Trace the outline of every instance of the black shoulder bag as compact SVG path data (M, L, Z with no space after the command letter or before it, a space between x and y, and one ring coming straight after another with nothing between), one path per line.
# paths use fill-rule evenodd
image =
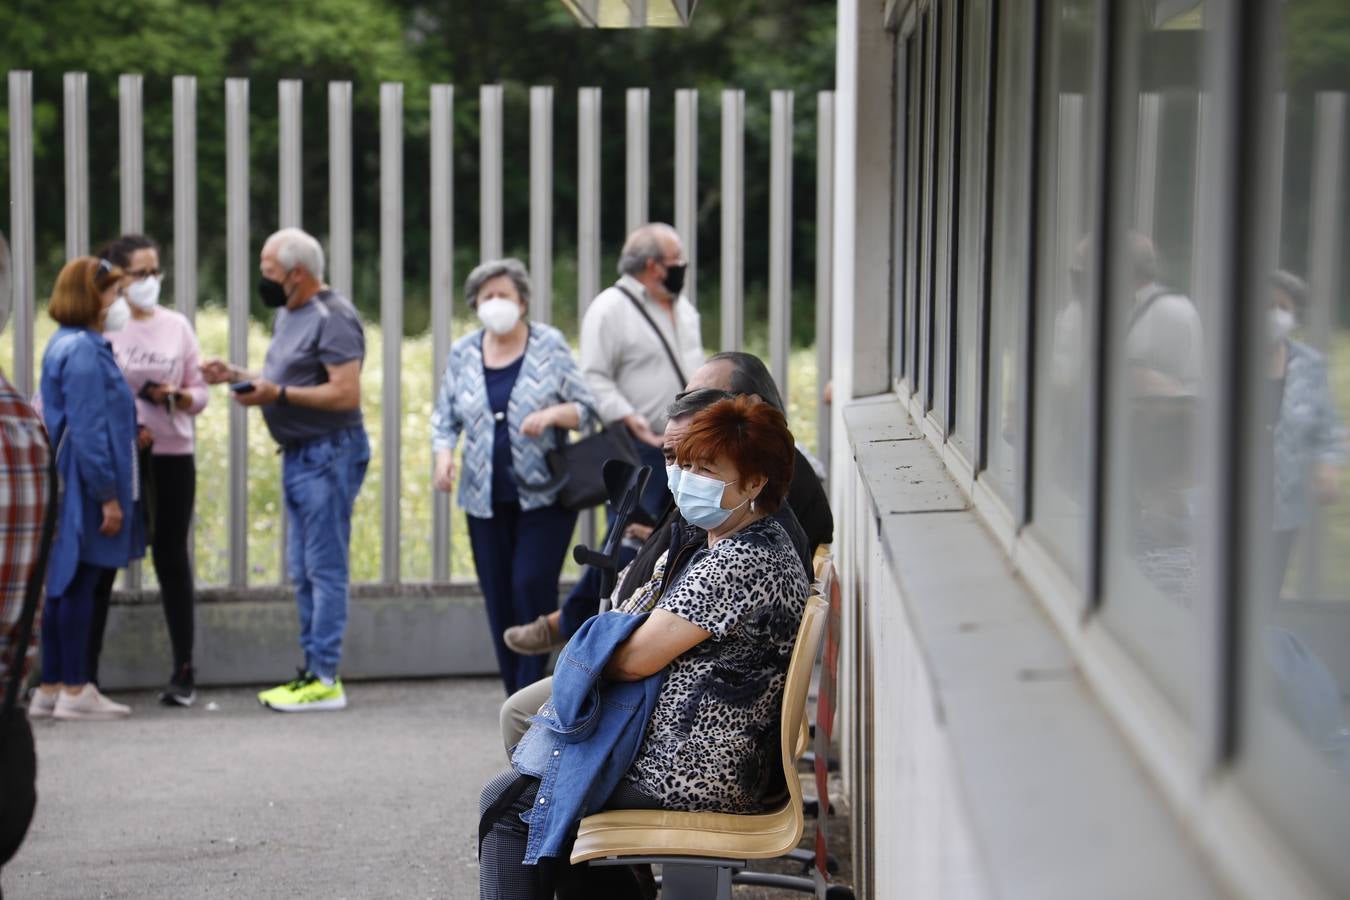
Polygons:
M673 351L659 327L637 297L621 284L616 284L615 287L625 295L648 324L658 338L679 380L677 391L682 391L688 383L687 379Z

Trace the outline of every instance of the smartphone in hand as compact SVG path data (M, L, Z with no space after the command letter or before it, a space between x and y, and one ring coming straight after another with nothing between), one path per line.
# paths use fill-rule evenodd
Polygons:
M235 382L229 385L229 390L236 394L246 394L255 391L255 386L252 381Z

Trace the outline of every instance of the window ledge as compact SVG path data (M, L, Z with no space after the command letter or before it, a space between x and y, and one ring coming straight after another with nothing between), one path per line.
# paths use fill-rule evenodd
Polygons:
M950 767L990 893L1007 898L1213 897L1223 895L1197 849L1089 689L1070 650L1014 570L1002 547L971 506L940 457L893 394L853 402L842 413L881 549L895 575L894 594L872 584L872 604L884 603L897 593L923 657L920 664L933 693L932 717L951 751ZM873 657L875 686L893 684L894 655L881 652Z

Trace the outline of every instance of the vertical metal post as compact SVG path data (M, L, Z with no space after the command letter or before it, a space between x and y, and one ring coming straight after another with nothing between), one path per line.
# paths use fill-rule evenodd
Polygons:
M1136 203L1135 228L1141 234L1152 239L1154 226L1159 153L1160 145L1161 95L1154 93L1140 95L1137 141Z
M530 267L533 292L530 313L532 320L550 324L552 317L553 213L553 87L531 87L530 94Z
M302 191L302 144L301 140L302 122L302 82L297 80L279 80L278 86L279 136L278 169L279 203L278 222L281 228L303 228Z
M431 149L430 172L431 207L431 317L435 397L439 394L451 341L453 298L455 291L453 267L453 122L454 87L446 83L431 86ZM432 503L432 578L435 583L446 583L451 577L450 561L451 511L449 494L435 491Z
M229 363L240 368L248 368L249 291L250 285L249 230L249 81L232 77L225 85L226 122L227 263L227 306L229 325ZM228 519L229 585L241 589L247 586L248 495L247 474L247 409L231 402L229 420L229 515Z
M119 151L121 177L120 188L121 212L120 229L123 234L144 232L143 189L143 147L142 114L143 78L137 74L119 75Z
M503 140L502 131L503 109L503 89L501 85L483 85L480 89L480 260L499 259L503 254L502 173Z
M197 82L194 76L175 76L173 80L173 160L174 246L173 250L175 307L191 321L195 321L198 289L197 256L198 227L197 218L197 147L196 116Z
M834 92L826 91L817 94L817 205L816 244L816 347L817 369L817 438L816 453L826 472L830 471L831 410L824 400L824 389L832 379L832 301L834 202Z
M626 93L626 124L625 233L630 234L637 228L648 221L649 173L649 90L645 88L629 88Z
M721 177L721 350L740 350L743 342L743 285L744 213L743 183L744 177L744 91L726 90L722 91Z
M12 321L13 357L12 379L21 396L32 397L34 390L35 241L35 222L32 99L32 71L11 71L8 75L8 97L10 172L10 227L13 303Z
M1274 133L1270 143L1271 160L1270 167L1271 176L1269 180L1271 195L1266 207L1270 218L1267 230L1269 244L1272 248L1272 264L1278 269L1283 256L1282 247L1284 212L1284 191L1285 157L1287 134L1287 94L1280 93L1275 96L1273 112Z
M350 299L353 291L352 134L352 83L344 81L328 83L329 152L329 216L328 281L332 287Z
M578 322L582 320L590 301L600 292L601 226L601 209L600 200L601 182L600 155L601 143L601 88L592 87L578 89L578 234L577 238Z
M683 294L697 307L697 259L698 163L698 91L693 89L680 89L675 94L675 158L674 225L683 243L688 263Z
M647 0L627 0L630 11L630 15L629 26L633 28L645 28L648 22L648 17Z
M792 91L776 90L771 93L770 215L769 230L769 343L771 369L783 399L787 402L790 346L792 271L792 170L794 96Z
M69 259L89 253L89 188L88 165L87 90L87 74L82 72L68 72L64 76L65 202L65 229L66 257Z
M383 355L383 382L381 402L382 490L382 530L381 579L385 584L397 584L400 574L399 540L400 536L401 406L401 344L403 325L403 85L398 83L383 83L380 95L380 182L381 278L380 301Z

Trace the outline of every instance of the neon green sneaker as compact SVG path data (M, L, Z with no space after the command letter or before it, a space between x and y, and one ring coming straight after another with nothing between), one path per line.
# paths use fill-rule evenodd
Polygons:
M259 694L259 702L275 711L288 712L318 711L343 709L346 705L345 691L340 680L336 680L331 686L324 684L314 673L302 672L295 680Z

